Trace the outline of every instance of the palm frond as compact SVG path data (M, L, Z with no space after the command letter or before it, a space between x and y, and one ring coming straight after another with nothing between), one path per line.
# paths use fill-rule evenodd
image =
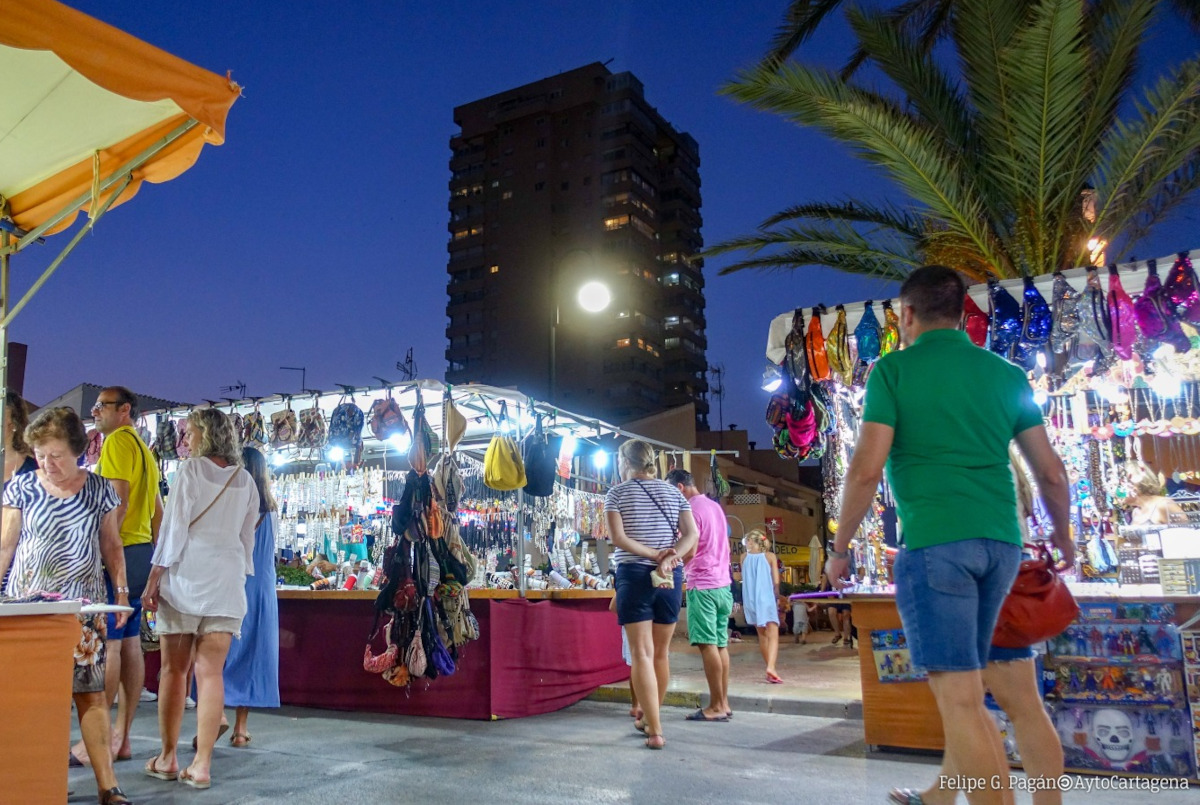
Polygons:
M760 65L769 70L779 69L801 45L810 38L826 17L840 5L843 0L791 0L784 16L784 21L778 28Z
M1130 122L1116 121L1104 139L1101 158L1094 182L1099 200L1094 223L1095 230L1111 240L1139 215L1175 170L1188 163L1200 144L1200 59L1194 58L1181 65L1146 92L1144 102L1136 104L1136 117Z
M1172 211L1188 199L1190 195L1200 187L1200 152L1197 152L1186 162L1160 183L1156 192L1130 218L1130 222L1122 231L1122 243L1118 246L1115 259L1121 259L1160 221L1167 217Z
M840 221L880 225L917 240L924 236L924 227L921 218L889 204L878 205L856 200L848 200L843 202L824 203L820 202L801 204L786 209L770 217L761 224L760 229L766 229L791 220L808 219L820 221Z
M908 0L895 8L882 11L892 25L898 30L910 35L920 42L923 52L929 53L937 43L949 33L951 13L956 0ZM840 72L842 79L849 79L870 58L864 47L858 46Z
M853 8L847 12L848 20L868 58L879 67L905 96L908 105L942 137L947 141L948 147L964 155L974 154L975 149L973 129L969 113L955 84L940 68L926 49L894 23L890 15Z
M881 96L847 85L825 70L790 64L777 73L761 69L742 74L741 78L721 90L752 106L819 129L852 147L866 160L880 166L919 203L975 244L982 258L1001 267L1006 263L986 222L985 210L969 181L965 181L957 155L946 149L939 138Z
M1085 88L1086 60L1082 37L1082 3L1077 0L1044 0L1032 13L1027 25L1018 31L1001 64L1010 85L1021 88L1012 94L1010 102L1014 154L1002 156L1019 187L1029 215L1042 225L1029 227L1025 256L1033 273L1043 273L1055 266L1060 236L1052 216L1081 191L1087 176L1072 177L1064 175L1079 147L1080 109Z
M1191 28L1195 32L1200 32L1200 0L1172 0L1171 4L1175 11Z

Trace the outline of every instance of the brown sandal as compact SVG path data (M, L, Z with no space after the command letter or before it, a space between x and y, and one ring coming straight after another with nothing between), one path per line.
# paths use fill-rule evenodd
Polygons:
M114 787L104 791L100 791L98 797L99 805L133 805L132 801L125 795L119 787Z
M646 748L653 750L661 750L665 748L665 737L661 734L655 734L647 733L645 744Z
M249 733L234 732L231 737L230 742L233 747L238 748L245 748L251 743L252 737ZM238 742L240 738L241 743Z

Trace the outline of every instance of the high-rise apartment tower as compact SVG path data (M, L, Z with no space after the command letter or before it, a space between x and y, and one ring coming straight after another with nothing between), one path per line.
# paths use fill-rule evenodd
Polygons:
M461 131L451 138L447 382L511 386L572 411L620 423L694 401L700 426L707 427L705 308L701 259L699 149L692 137L673 128L644 98L642 83L630 72L615 74L596 63L458 107L453 116ZM581 287L598 281L612 297L602 312L587 312L577 300Z

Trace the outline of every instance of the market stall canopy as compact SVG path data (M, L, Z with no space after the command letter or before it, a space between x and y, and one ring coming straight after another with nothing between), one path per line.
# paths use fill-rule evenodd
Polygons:
M218 145L224 142L226 115L241 91L230 79L202 69L54 0L4 0L0 18L0 105L0 213L7 202L7 216L20 230L50 233L69 227L80 209L90 209L116 179L131 173L131 179L107 207L115 206L135 196L143 181L158 183L174 179L193 165L206 142Z
M786 354L784 342L792 327L794 311L790 310L774 317L769 327L765 357L772 363L778 365ZM1123 288L1133 297L1141 292L1148 276L1148 260L1139 260L1117 265ZM852 336L865 308L865 302L843 305L847 315L847 330ZM989 309L988 290L986 284L977 284L968 288L968 293L984 312ZM1076 290L1082 290L1086 278L1087 266L1061 272ZM835 301L827 305L821 319L823 333L828 334L837 320ZM1034 283L1045 299L1050 300L1054 274L1045 274L1035 278ZM1004 280L998 284L1013 293L1017 300L1021 298L1023 278ZM1155 260L1160 277L1165 275L1178 256L1170 255ZM1101 266L1100 281L1106 293L1108 288L1108 269ZM1193 250L1187 254L1192 261L1200 260L1200 250ZM805 321L811 318L813 311L812 307L804 307ZM880 297L872 301L880 304L886 297ZM882 311L876 307L875 312L878 317Z

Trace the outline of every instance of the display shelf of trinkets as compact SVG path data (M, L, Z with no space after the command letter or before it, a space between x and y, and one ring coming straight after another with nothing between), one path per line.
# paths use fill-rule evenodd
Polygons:
M1158 536L1161 531L1169 529L1188 528L1195 530L1196 539L1200 542L1200 513L1193 508L1199 503L1191 495L1186 499L1176 501L1185 507L1186 520L1167 524L1149 524L1122 526L1118 528L1121 540L1118 552L1119 580L1122 585L1133 584L1162 584L1164 594L1174 593L1187 594L1196 592L1189 588L1186 579L1176 579L1176 568L1183 560L1174 561L1164 560L1161 544Z
M1060 636L1047 642L1043 665L1043 688L1049 711L1063 745L1066 767L1078 771L1131 773L1195 778L1197 769L1184 673L1182 645L1172 602L1081 602L1079 618Z

